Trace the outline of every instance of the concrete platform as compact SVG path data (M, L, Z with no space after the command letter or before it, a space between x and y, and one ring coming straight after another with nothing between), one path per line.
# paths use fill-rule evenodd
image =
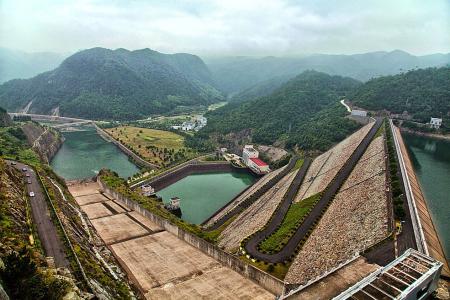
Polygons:
M175 236L165 231L162 232L112 245L111 248L117 257L126 264L132 273L142 290L147 291L152 288L161 286L174 281L192 277L196 275L200 275L207 269L221 266L222 265L193 247L182 241Z
M129 215L143 225L153 232L160 231L163 229L159 227L159 226L151 221L150 220L139 213L135 211L133 211L128 213L128 215Z
M75 197L76 202L81 206L89 204L97 203L102 202L110 200L109 199L99 193L94 193L92 194L84 195Z
M85 205L82 208L87 215L89 219L93 220L94 219L100 218L113 215L113 212L109 209L102 203L95 203L91 204Z
M103 203L105 206L115 211L115 213L125 213L126 211L125 209L113 201L107 201Z
M168 299L173 300L196 299L244 299L253 300L274 299L273 295L253 283L247 279L243 279L239 274L225 267L220 267L209 272L179 283L170 283L160 287L152 289L145 295L146 299Z
M90 182L88 183L82 183L74 185L69 185L68 188L71 194L75 197L92 194L99 193L99 186L97 182Z
M148 231L130 218L125 214L118 214L116 215L110 216L91 220L92 225L94 226L97 232L103 240L107 245L125 240L132 238L141 236L149 233Z

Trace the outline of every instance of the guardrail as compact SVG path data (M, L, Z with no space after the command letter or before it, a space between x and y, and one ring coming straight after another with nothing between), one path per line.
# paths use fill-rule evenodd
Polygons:
M389 119L390 128L392 133L397 154L400 166L401 173L404 180L403 180L406 196L411 217L416 244L419 251L428 255L429 253L422 227L419 217L417 208L415 202L414 195L410 184L410 180L406 168L403 156L398 139L392 120L393 119Z

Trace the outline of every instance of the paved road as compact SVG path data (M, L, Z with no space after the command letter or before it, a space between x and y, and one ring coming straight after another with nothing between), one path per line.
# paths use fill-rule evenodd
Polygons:
M69 262L66 257L64 249L64 245L59 237L56 226L53 223L51 219L50 211L47 204L45 193L34 170L27 165L18 162L15 166L18 170L20 170L25 178L25 173L31 174L30 175L31 184L26 184L26 191L28 196L31 191L35 193L35 197L29 197L32 211L32 216L33 220L36 225L40 241L44 249L46 257L47 256L53 257L56 267L65 267L69 266ZM21 171L22 168L27 168L26 172ZM9 160L7 164L11 164Z
M270 189L280 180L285 176L294 168L298 158L297 156L294 156L287 165L284 170L283 170L273 178L248 197L238 205L228 212L228 213L218 220L211 226L204 230L209 231L215 230L225 223L231 218L240 213L247 208L265 193Z
M309 229L313 227L313 223L322 216L322 211L326 210L341 186L350 174L354 167L366 150L382 123L383 119L378 119L364 138L327 187L322 197L309 214L285 246L280 252L273 254L260 253L255 242L250 243L251 240L261 241L266 237L269 232L265 231L258 232L244 246L246 251L253 257L265 261L275 263L286 261L294 252L299 243L306 235Z
M295 198L302 182L312 161L310 158L306 158L302 166L295 176L291 184L285 194L281 203L270 220L266 227L262 230L255 233L245 246L248 252L252 254L255 253L260 253L258 249L258 245L262 242L262 240L274 233L282 222Z

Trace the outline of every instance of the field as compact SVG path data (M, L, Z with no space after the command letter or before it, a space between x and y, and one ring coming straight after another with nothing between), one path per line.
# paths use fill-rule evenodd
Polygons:
M107 132L116 139L146 160L161 167L165 167L195 157L196 153L184 146L184 137L175 133L167 131L129 126L120 126L118 127L106 129Z

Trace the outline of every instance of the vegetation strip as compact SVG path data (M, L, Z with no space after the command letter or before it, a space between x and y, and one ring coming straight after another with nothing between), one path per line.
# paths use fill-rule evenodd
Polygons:
M362 156L383 122L382 118L377 120L368 133L354 151L325 190L323 196L314 207L309 215L305 219L303 223L299 227L296 232L279 253L271 254L266 254L259 251L258 248L259 243L273 233L280 224L282 219L276 224L272 224L272 230L268 230L262 231L243 241L245 252L255 259L275 263L284 263L291 259L292 255L300 249L299 243L307 237L311 233L312 229L324 213L338 191Z
M246 199L221 218L214 223L213 225L206 229L206 231L212 231L217 229L231 218L236 215L240 213L247 208L255 201L269 190L280 180L290 172L294 168L295 168L298 157L294 156L290 161L283 171L280 172L276 177L272 179Z

